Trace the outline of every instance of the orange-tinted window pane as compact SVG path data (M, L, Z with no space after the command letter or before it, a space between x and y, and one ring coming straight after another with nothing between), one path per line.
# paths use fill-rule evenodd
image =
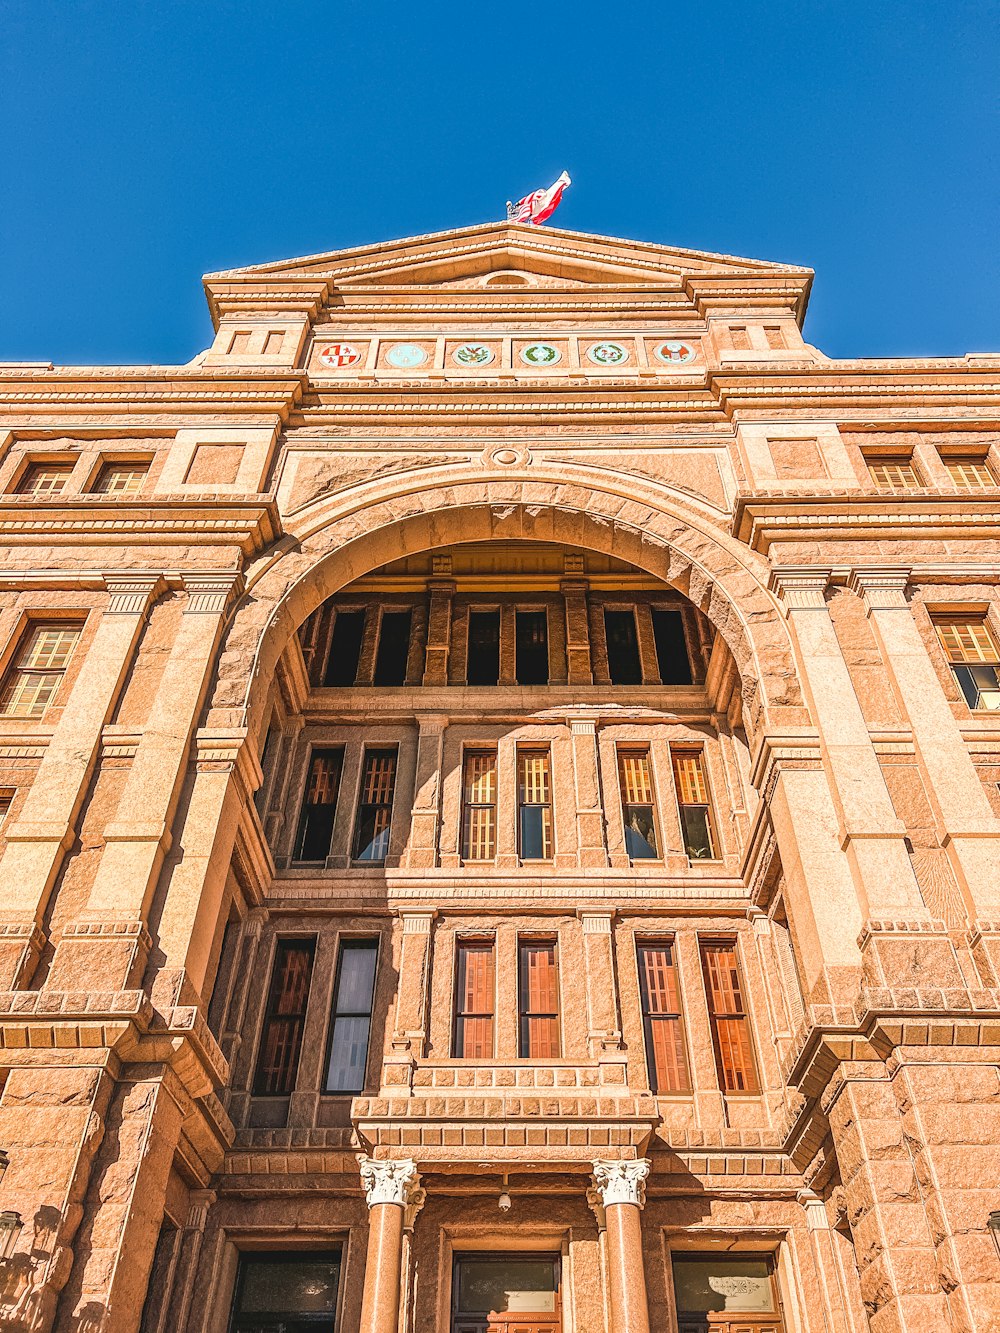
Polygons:
M60 493L64 488L72 472L72 464L38 463L29 466L23 475L17 489L19 493L41 497Z
M94 484L94 493L112 495L132 495L139 491L147 473L148 465L139 463L129 464L119 464L109 463L102 468Z
M276 950L265 1020L254 1083L254 1092L258 1095L288 1095L293 1090L297 1071L315 948L315 938L279 941Z
M885 488L910 489L919 487L921 482L911 461L905 458L868 459L868 467L873 480L877 486Z
M637 949L644 1030L648 1066L652 1091L661 1093L687 1090L690 1085L680 1017L680 1002L672 944L665 942L639 943Z
M997 486L997 481L985 458L967 457L948 457L943 460L952 480L956 487L972 489Z
M716 854L710 800L702 753L698 751L673 750L672 757L676 793L682 833L686 852L690 859L716 859Z
M759 1091L736 952L735 940L703 943L701 950L713 1039L720 1081L725 1092L752 1093Z
M71 654L79 638L80 625L64 623L36 623L29 628L5 676L0 692L0 712L9 716L41 717L54 696L62 679Z
M1000 711L1000 657L992 631L983 616L974 619L938 621L936 627L954 676L970 709Z
M456 974L454 1054L457 1058L479 1059L491 1059L494 1052L494 948L492 940L461 940L457 945Z
M462 855L464 860L475 861L493 860L496 847L496 751L476 751L466 753L464 761L463 790L463 824Z
M519 1049L522 1058L541 1059L558 1058L560 1053L558 982L555 941L523 941L519 942L519 996L520 1018Z

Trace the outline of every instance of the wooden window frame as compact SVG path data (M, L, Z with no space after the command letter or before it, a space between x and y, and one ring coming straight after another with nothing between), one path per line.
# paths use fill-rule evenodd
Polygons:
M723 860L715 814L704 746L681 744L670 744L671 773L682 841L689 863L717 863ZM704 857L692 856L689 847L684 814L685 809L704 809L711 856ZM699 762L701 779L703 783L706 798L703 803L682 800L682 784L678 771L678 760L695 756Z
M293 864L310 865L322 864L330 854L330 846L322 857L308 858L303 856L306 828L310 810L328 807L331 811L331 844L336 820L336 814L342 789L345 747L341 744L330 746L313 746L310 750L305 771L305 783L301 799L292 858ZM339 762L332 801L312 802L308 800L316 759L336 756Z
M744 971L740 957L739 938L735 935L707 935L698 937L699 954L720 1089L724 1096L760 1096L761 1083L748 1004ZM742 1007L723 1010L716 1007L716 990L712 985L707 957L710 952L726 950L732 954L738 996ZM736 1043L745 1057L740 1068L734 1063L727 1062L727 1052L733 1049L732 1031L734 1027L743 1036ZM740 1072L748 1086L731 1086Z
M555 854L555 830L552 756L550 745L529 744L517 745L515 752L517 795L517 838L518 860L525 864L552 864ZM528 801L523 799L522 760L530 756L544 756L546 761L547 801ZM542 855L538 857L525 857L523 846L522 813L524 809L536 807L548 812L548 821L542 814Z
M988 453L978 454L974 453L960 454L942 454L941 459L954 485L959 489L968 490L985 489L998 486L998 481L990 462Z
M499 765L498 746L470 746L462 752L461 781L460 840L462 862L474 865L486 865L495 863L497 853L499 804L498 799L498 773ZM469 782L467 774L469 762L478 758L493 758L492 801L472 801L469 797ZM492 810L491 836L492 840L492 853L487 856L470 856L471 841L470 837L473 812Z
M925 486L912 454L865 454L864 459L871 480L877 489L901 491L919 489ZM896 469L899 475L896 479L889 477L881 480L875 471L879 468Z
M663 863L663 845L652 759L651 745L624 743L616 745L616 754L619 791L623 824L625 852L633 864L646 862ZM650 810L655 845L653 855L634 857L628 849L629 822L628 811L633 808ZM627 801L625 761L630 758L645 758L649 789L649 801Z
M557 934L518 933L517 941L518 1041L518 1059L541 1063L562 1059L561 989L559 940ZM529 1007L531 1000L529 979L525 960L527 951L539 947L551 948L552 954L552 970L554 977L554 1009L534 1010ZM534 1054L531 1049L531 1021L533 1020L546 1020L554 1026L556 1054Z
M987 611L960 614L954 613L932 614L932 621L937 639L950 671L969 710L974 713L988 713L998 711L979 702L984 694L1000 693L1000 643ZM948 631L960 627L970 631L968 644L962 644L957 634L949 635ZM992 683L986 674L992 672ZM977 636L974 630L981 630L982 634Z
M15 478L12 493L31 497L36 499L53 498L64 494L74 473L78 459L74 457L57 456L53 457L29 457L25 459ZM63 485L56 490L37 491L29 483L35 473L50 470L64 476Z
M495 934L457 936L455 943L454 976L453 989L452 1058L458 1059L489 1060L495 1059L496 1039L496 975L497 953ZM461 962L463 954L473 951L489 953L490 999L492 1004L488 1010L467 1010L463 1007L462 968ZM469 1019L483 1021L489 1020L489 1054L470 1056L464 1052L465 1043L464 1030L460 1025Z
M132 458L103 456L88 483L86 494L91 495L101 495L116 498L130 498L140 493L149 474L152 460L149 456ZM116 470L138 475L138 481L133 489L110 490L101 486L102 480Z
M675 935L646 936L638 934L635 938L635 949L639 999L649 1086L657 1096L690 1095L692 1086ZM651 1013L650 998L642 956L643 950L668 950L676 1004L675 1010ZM661 1088L655 1052L654 1024L675 1024L676 1039L675 1047L680 1053L679 1080L675 1086Z
M86 617L40 615L27 617L15 635L0 677L0 717L39 720L56 701L82 637ZM56 630L75 634L60 665L55 666L27 664L27 656L35 634ZM25 711L13 711L10 706L19 694L18 680L30 677L40 677L32 705ZM52 683L39 708L34 705L44 692L43 685L47 681Z
M351 865L376 867L384 866L389 855L394 806L399 770L399 745L367 745L362 754L360 778L357 796L351 846ZM388 799L379 801L365 801L366 779L370 757L392 755L392 784ZM376 827L371 843L385 833L385 854L378 858L365 858L359 854L365 849L360 846L362 823L362 810L371 809L385 812L385 823L381 828Z
M353 1097L361 1094L367 1088L372 1054L372 1033L378 984L379 969L382 953L382 935L363 934L341 935L337 943L337 953L333 988L330 1001L330 1013L323 1073L323 1083L322 1096L327 1097ZM334 1044L336 1022L338 1018L353 1018L367 1017L369 1022L364 1065L360 1087L356 1089L333 1089L329 1088L330 1068ZM369 1011L338 1009L338 994L342 972L344 951L366 947L374 949L374 963L371 1002Z
M294 1089L297 1078L316 957L317 935L280 935L276 937L272 956L266 1004L256 1054L252 1091L253 1097L289 1097ZM282 951L300 949L308 955L308 966L301 1008L283 1015L279 1009L283 992L283 975L279 975L278 969ZM265 1063L271 1025L283 1020L295 1035L285 1041L292 1046L292 1053L284 1062L288 1087L275 1088L266 1086L269 1073L272 1078L278 1064L272 1063L270 1070Z

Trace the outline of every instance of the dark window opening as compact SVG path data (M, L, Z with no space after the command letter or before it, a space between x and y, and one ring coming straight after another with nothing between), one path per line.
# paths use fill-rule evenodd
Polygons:
M684 630L683 617L681 611L652 609L651 615L657 659L661 683L665 685L689 685L693 683L693 677Z
M493 1254L468 1254L454 1257L452 1330L463 1333L482 1333L489 1328L499 1327L515 1329L540 1327L549 1330L558 1326L560 1264L559 1257L528 1252L503 1255ZM498 1315L503 1323L495 1324L490 1315Z
M515 613L516 663L516 680L519 685L548 685L549 673L547 623L547 612L543 611L519 611Z
M335 618L329 654L323 684L327 687L353 686L357 677L365 622L365 611L338 611Z
M277 943L265 1018L254 1083L254 1094L264 1096L287 1096L293 1091L296 1077L316 944L315 937L281 940Z
M468 650L467 661L467 684L493 686L498 685L500 658L500 611L474 611L469 614Z
M388 852L396 765L396 750L367 750L357 811L353 849L353 860L378 864L384 863Z
M322 749L313 751L302 809L294 856L295 861L324 862L330 851L343 758L342 749Z
M642 673L634 611L630 610L605 610L604 615L609 675L613 685L642 685Z
M374 684L378 686L403 686L406 682L408 654L411 630L412 611L406 610L382 613L374 676Z
M331 1030L330 1049L325 1090L330 1093L359 1093L364 1089L368 1054L378 949L378 940L347 940L340 946Z
M260 786L254 794L253 801L258 814L262 819L266 812L265 805L268 793L270 770L278 740L280 736L280 731L276 724L271 723L268 727L260 760L262 775L262 781Z
M242 1255L239 1262L230 1333L312 1333L316 1330L334 1333L341 1264L340 1250L328 1251Z

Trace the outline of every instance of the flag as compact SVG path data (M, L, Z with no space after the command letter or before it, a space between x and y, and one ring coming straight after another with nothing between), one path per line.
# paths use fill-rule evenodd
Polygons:
M526 222L535 225L539 225L547 220L559 205L564 190L572 183L568 173L564 171L550 188L537 190L514 203L507 201L507 221Z

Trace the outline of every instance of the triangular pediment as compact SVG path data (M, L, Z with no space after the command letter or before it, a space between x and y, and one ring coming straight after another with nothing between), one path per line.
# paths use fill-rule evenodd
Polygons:
M558 229L500 222L281 261L206 275L206 282L326 280L332 289L407 287L557 287L653 285L676 286L695 274L721 278L755 275L759 277L794 276L809 281L810 270L795 266Z

